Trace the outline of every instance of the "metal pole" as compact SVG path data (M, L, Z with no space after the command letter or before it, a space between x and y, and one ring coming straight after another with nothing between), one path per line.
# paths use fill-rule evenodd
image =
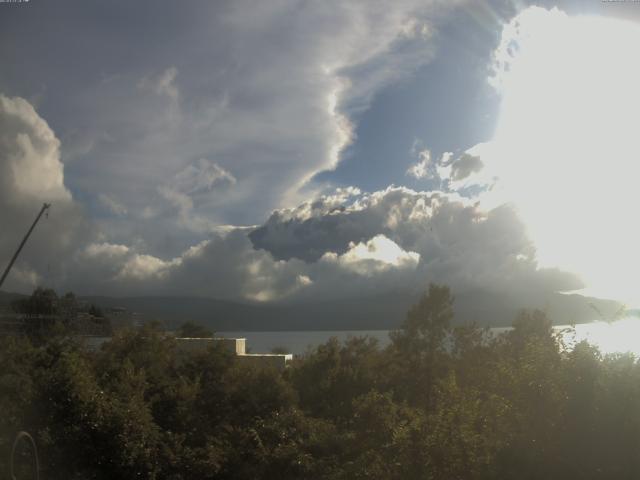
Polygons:
M0 288L12 267L14 263L28 239L44 212L52 205L50 204L44 203L38 215L20 244L0 279Z

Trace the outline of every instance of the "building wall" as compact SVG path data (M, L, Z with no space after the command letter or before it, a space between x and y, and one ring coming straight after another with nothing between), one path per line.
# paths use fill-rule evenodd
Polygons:
M285 369L287 365L292 359L292 354L242 354L237 357L239 361L260 367L273 367L280 371Z
M204 350L215 342L222 344L226 350L237 355L243 355L246 351L246 338L184 338L178 337L176 340L178 348L185 351L193 351Z

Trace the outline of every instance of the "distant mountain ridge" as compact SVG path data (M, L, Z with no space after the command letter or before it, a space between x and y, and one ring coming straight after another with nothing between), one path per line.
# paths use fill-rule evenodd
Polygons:
M375 296L300 303L247 303L198 297L174 296L109 297L105 296L84 296L79 298L104 308L123 308L130 312L136 312L143 321L158 320L168 328L174 328L186 321L198 322L216 331L367 330L383 330L399 328L409 308L419 299L419 295L394 293ZM509 326L519 311L524 308L536 308L546 311L555 324L582 323L610 318L622 307L619 302L575 295L551 294L545 298L531 299L526 302L494 293L475 291L456 294L454 306L456 324L474 322L482 326ZM23 295L0 292L0 307Z
M165 323L170 329L188 320L203 324L216 331L221 331L352 330L394 329L401 325L409 308L418 301L420 295L398 294L388 294L372 297L350 298L319 302L266 304L237 302L196 297L133 297L125 298L103 297L84 297L84 299L103 307L120 307L139 313L144 319L155 319ZM572 295L553 294L548 298L526 304L522 304L499 295L482 292L472 292L456 295L454 308L457 323L475 322L483 326L509 326L519 311L525 308L538 308L547 312L555 324L583 323L611 317L622 307L619 302Z

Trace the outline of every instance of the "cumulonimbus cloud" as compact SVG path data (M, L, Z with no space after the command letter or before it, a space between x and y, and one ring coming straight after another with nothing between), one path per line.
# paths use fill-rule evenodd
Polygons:
M474 181L487 161L473 151L455 158L446 155L438 164L424 155L413 176L440 175L448 191L420 192L396 186L370 193L347 187L323 196L304 198L297 187L318 171L335 166L340 150L353 138L348 113L362 107L381 86L431 58L429 13L440 3L398 2L393 5L367 2L348 8L340 4L309 5L292 11L299 29L283 29L284 17L268 3L249 10L234 6L225 18L224 35L232 39L233 58L243 58L242 68L217 71L228 87L206 97L192 70L165 71L158 92L180 103L181 118L167 122L158 112L157 95L141 95L131 74L100 85L86 99L109 102L133 84L131 102L120 110L96 109L108 113L96 122L96 129L112 126L114 167L103 178L122 195L108 196L127 210L119 209L122 221L131 220L123 234L109 223L91 223L73 198L65 181L58 138L27 101L0 96L0 183L0 220L13 230L0 240L1 253L8 257L43 201L54 201L53 218L42 224L16 268L12 288L23 289L43 281L50 261L59 285L83 293L120 294L175 294L258 301L293 299L326 299L393 290L421 290L430 280L450 284L453 288L512 292L572 290L580 284L571 274L538 268L536 249L516 212L507 206L487 206L455 193L456 187ZM249 205L252 212L276 208L256 227L215 228L220 222L212 205L228 207L236 213ZM190 233L179 252L158 247L173 231ZM271 55L261 39L273 34L287 49ZM393 56L395 46L409 42L408 55ZM330 20L319 30L306 30L325 14ZM194 88L175 91L178 80ZM95 146L95 163L106 153ZM198 75L213 74L201 63ZM215 52L224 64L226 52ZM186 57L185 64L200 60ZM140 171L149 177L140 182Z
M2 197L2 222L16 221L16 242L42 201L55 198L55 215L34 236L28 252L17 266L13 285L22 288L29 282L41 282L49 261L55 267L59 285L82 293L125 294L176 294L259 301L276 301L286 299L327 299L400 289L408 291L419 290L432 280L447 283L458 289L477 289L499 291L552 291L574 288L576 280L565 273L537 268L535 250L515 212L506 206L484 211L479 205L452 192L418 192L398 186L371 193L348 187L301 203L297 207L277 210L259 227L231 227L213 232L209 238L168 259L149 253L143 246L111 241L97 225L86 219L64 185L64 169L59 160L59 143L51 130L25 100L3 98L0 123L6 126L1 142L5 160L0 164L11 195ZM211 162L199 162L199 168L188 168L175 177L174 189L185 195L205 194L219 182L234 183L230 174ZM14 243L5 241L2 253L8 256ZM37 172L50 172L50 178L43 179Z
M56 219L43 218L17 262L3 288L24 289L42 281L47 272L53 271L60 277L65 275L64 258L72 252L77 242L87 237L88 233L82 226L85 220L81 209L74 201L64 182L64 167L60 160L60 142L45 120L41 118L29 102L19 97L8 97L0 94L0 223L2 231L0 238L0 263L4 269L44 202L53 204L51 213Z

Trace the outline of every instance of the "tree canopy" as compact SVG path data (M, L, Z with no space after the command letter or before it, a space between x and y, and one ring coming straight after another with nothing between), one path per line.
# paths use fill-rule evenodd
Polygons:
M189 338L209 338L213 337L213 332L204 326L195 322L187 321L180 325L176 332L176 337Z
M246 365L215 343L207 351L185 352L177 348L175 337L152 325L118 333L94 353L70 336L53 336L43 342L34 342L27 336L0 337L0 476L8 477L6 460L16 431L27 430L35 437L42 455L42 478L255 479L482 479L637 478L640 473L640 365L632 355L603 355L593 346L583 342L568 350L542 312L522 312L510 331L497 335L471 325L452 328L453 298L446 287L432 286L410 311L388 347L382 348L371 338L353 338L341 343L334 338L297 359L283 372Z

